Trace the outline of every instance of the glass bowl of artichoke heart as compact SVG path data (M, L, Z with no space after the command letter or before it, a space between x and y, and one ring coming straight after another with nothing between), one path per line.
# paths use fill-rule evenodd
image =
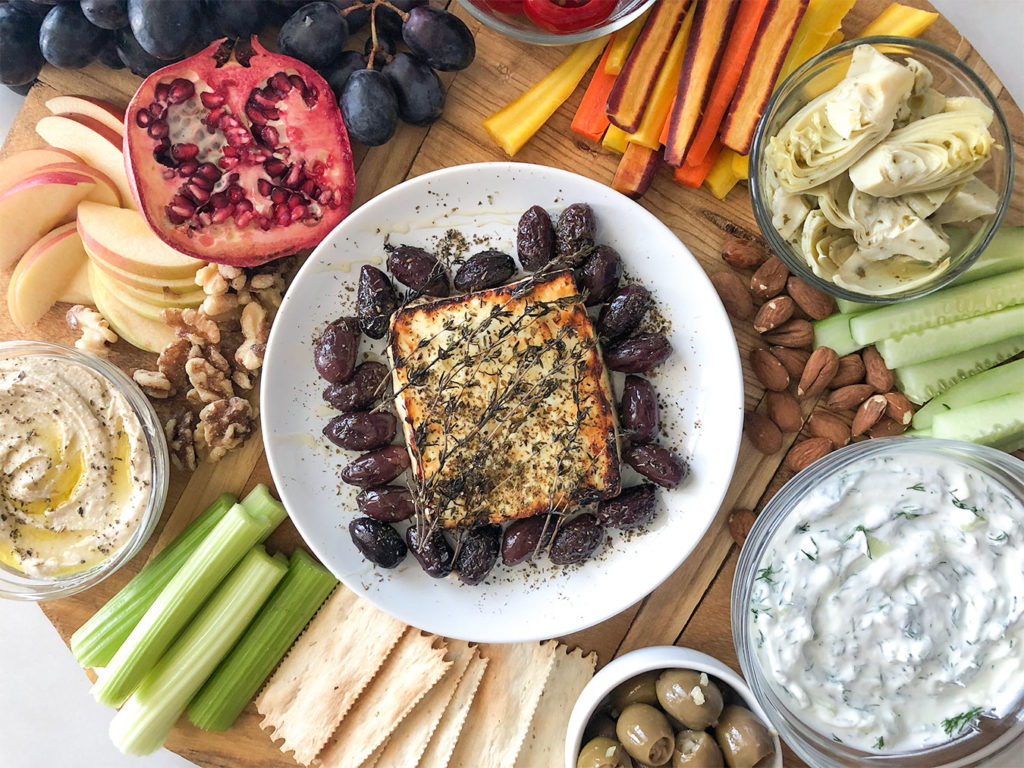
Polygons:
M966 63L930 42L910 38L881 36L851 39L808 60L776 89L758 126L750 154L750 190L755 217L768 242L793 273L834 296L851 301L882 304L927 294L953 281L973 264L996 232L1010 201L1013 178L1013 145L1004 116L988 87Z

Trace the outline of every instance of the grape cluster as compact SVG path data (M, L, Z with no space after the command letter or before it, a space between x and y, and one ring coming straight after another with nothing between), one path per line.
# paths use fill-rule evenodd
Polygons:
M320 70L337 96L350 136L366 145L382 145L394 135L399 119L416 126L433 123L444 109L445 91L436 71L458 70L468 66L475 56L475 42L469 28L453 14L427 6L426 0L97 0L0 0L0 83L23 94L35 80L44 62L63 68L80 68L96 60L113 69L124 68L144 77L174 61L182 59L221 37L247 37L269 26L280 26L278 49ZM363 50L344 50L351 36L360 31L367 33Z

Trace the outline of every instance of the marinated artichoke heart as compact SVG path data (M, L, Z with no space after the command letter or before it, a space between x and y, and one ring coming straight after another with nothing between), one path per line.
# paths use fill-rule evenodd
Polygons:
M995 141L988 129L993 119L993 112L975 97L947 98L945 111L921 119L893 132L850 167L849 176L855 187L863 192L880 197L894 197L946 187L967 181L986 164Z
M873 201L866 210L867 214L863 220L870 223L864 229L853 233L858 245L858 254L865 259L872 261L880 261L899 256L907 257L929 264L937 263L949 250L949 243L940 227L934 227L917 215L907 203L899 199L879 198L868 198Z
M855 47L847 75L838 85L814 99L797 112L769 142L766 152L767 164L777 173L780 186L788 193L800 193L822 184L847 170L891 131L898 111L911 94L915 79L913 70L889 59L867 44Z
M898 129L914 121L943 111L946 103L946 97L933 87L933 76L928 68L915 59L909 57L905 59L906 66L914 73L914 83L911 90L906 99L899 107L894 124L894 128Z
M770 208L772 215L772 224L784 238L789 239L798 233L805 219L811 208L804 195L788 193L780 187L776 173L772 169L767 169L765 176L770 202Z
M955 222L970 222L980 217L994 214L997 210L999 198L996 192L978 179L974 178L963 185L951 190L950 193L930 217L929 221L936 224L945 224Z
M816 275L826 280L833 280L840 268L857 249L857 243L850 233L830 223L820 209L814 209L806 215L800 235L799 245L809 265Z

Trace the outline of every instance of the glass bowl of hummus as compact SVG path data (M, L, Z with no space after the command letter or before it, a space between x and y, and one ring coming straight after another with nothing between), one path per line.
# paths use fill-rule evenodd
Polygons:
M1024 559L1024 461L986 446L943 440L899 437L865 441L837 450L793 477L761 512L741 550L732 588L732 635L745 679L776 730L807 764L827 768L870 765L884 768L968 768L972 766L1019 766L1024 747Z
M160 517L166 497L168 478L168 455L159 420L147 398L127 375L107 361L61 345L31 341L12 341L0 345L0 597L36 601L68 596L96 585L133 557L146 542Z
M797 276L839 299L881 305L927 294L955 280L977 260L998 229L1012 196L1014 168L1013 145L1006 121L990 89L964 61L930 42L911 38L880 36L848 40L808 60L776 89L758 125L750 153L749 186L756 221L774 251Z

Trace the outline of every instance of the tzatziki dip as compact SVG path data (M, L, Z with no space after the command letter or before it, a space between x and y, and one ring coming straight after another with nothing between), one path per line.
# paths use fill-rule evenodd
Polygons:
M964 734L982 716L1001 716L1018 704L1024 692L1024 503L990 474L965 462L908 446L897 454L869 455L854 461L810 488L791 510L764 550L750 595L750 638L765 676L782 703L814 730L849 747L893 753L932 747Z

